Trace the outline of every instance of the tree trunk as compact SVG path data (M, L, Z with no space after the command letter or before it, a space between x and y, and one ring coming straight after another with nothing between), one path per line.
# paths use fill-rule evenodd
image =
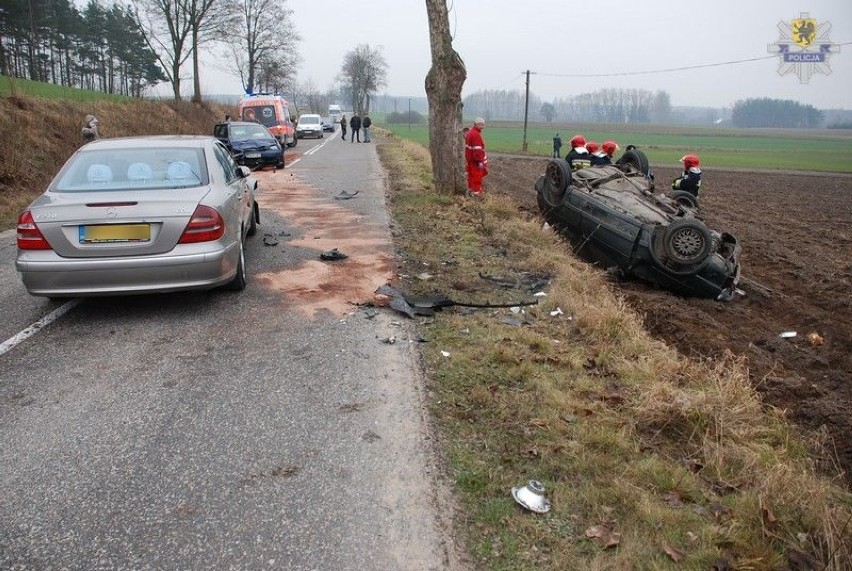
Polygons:
M433 178L436 188L440 192L450 194L463 194L466 190L466 181L464 167L464 142L461 136L462 107L461 92L466 76L466 70L462 60L452 47L448 13L445 0L426 0L429 23L432 64L425 81L425 85L429 106L429 131Z
M202 103L202 98L200 82L199 61L199 50L198 27L194 24L192 31L192 42L193 74L194 78L193 85L193 91L192 102L197 103Z

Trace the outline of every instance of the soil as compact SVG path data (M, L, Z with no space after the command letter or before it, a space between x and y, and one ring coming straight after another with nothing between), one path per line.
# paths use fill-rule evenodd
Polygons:
M701 359L718 358L727 352L746 357L751 378L767 404L787 411L787 417L806 431L818 431L829 437L829 449L834 448L828 471L842 470L847 484L852 482L852 355L852 175L704 170L701 195L701 215L709 227L735 235L743 246L741 296L731 302L679 297L652 285L633 281L613 281L613 285L642 317L648 330L689 357ZM547 159L490 155L486 191L513 197L522 210L539 217L533 184L546 167ZM664 188L678 173L678 169L653 167L656 179ZM795 331L795 337L782 338L781 333Z

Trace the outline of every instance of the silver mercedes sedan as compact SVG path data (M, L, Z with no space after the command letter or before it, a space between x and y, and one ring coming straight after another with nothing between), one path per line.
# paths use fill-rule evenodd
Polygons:
M260 212L254 196L258 185L247 167L238 166L221 142L206 136L156 136L97 140L80 148L65 164L46 189L18 218L16 267L29 294L54 298L171 292L224 286L235 291L246 288L244 240L256 232Z

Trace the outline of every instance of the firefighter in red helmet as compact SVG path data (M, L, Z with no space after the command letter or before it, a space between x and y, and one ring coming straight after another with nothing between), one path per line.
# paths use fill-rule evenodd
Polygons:
M586 140L584 136L580 134L573 136L570 141L571 149L564 159L569 163L569 165L572 171L574 171L591 166L591 156L586 147Z
M605 154L608 160L607 164L611 164L613 160L613 156L616 151L620 148L618 144L614 141L610 141L603 142L602 149L603 153Z
M701 186L701 177L702 173L699 167L700 161L699 157L693 154L689 154L682 157L681 161L683 165L683 174L679 177L673 180L672 187L675 190L680 190L689 192L697 197Z

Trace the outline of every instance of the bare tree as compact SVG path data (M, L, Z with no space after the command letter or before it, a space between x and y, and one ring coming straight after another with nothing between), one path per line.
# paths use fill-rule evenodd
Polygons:
M184 0L133 0L134 14L140 31L149 47L157 54L157 58L164 70L167 80L171 83L175 101L180 101L181 67L192 53L188 41L192 28L192 18Z
M216 39L224 35L224 30L233 24L234 14L233 5L216 0L183 0L186 6L191 28L191 44L190 48L193 60L193 92L192 101L198 103L202 100L201 92L199 63L200 55L199 51L202 44Z
M432 64L425 81L425 87L429 104L429 125L430 147L434 182L438 192L462 194L466 191L463 156L463 141L461 135L462 105L461 91L466 77L466 69L461 58L453 48L446 0L426 0L429 24Z
M381 48L372 48L367 44L361 44L351 51L345 54L339 79L344 85L347 91L351 94L353 111L359 113L369 113L371 96L386 84L387 72L387 64L381 52Z
M291 23L292 10L285 7L285 0L237 0L239 25L234 27L228 38L231 49L231 56L239 72L244 89L248 92L254 92L261 69L265 67L267 72L275 71L274 82L270 76L265 79L273 83L284 84L294 76L296 63L298 62L297 43L300 39Z

